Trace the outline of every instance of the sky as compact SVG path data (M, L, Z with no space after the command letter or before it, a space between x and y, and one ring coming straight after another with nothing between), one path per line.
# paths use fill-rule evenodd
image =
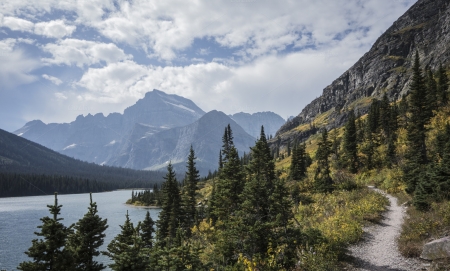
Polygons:
M227 0L1 0L0 5L0 128L12 132L32 120L39 119L46 123L72 122L79 115L119 112L132 105L149 91L155 89L189 98L205 111L218 110L228 113L273 111L286 119L299 114L304 107L322 93L323 89L353 65L373 44L380 35L416 1L414 0Z

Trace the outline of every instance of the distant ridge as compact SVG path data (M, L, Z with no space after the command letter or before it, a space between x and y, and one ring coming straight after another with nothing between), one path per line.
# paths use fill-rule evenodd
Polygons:
M149 187L155 183L161 183L164 172L143 171L98 165L91 163L81 161L58 153L43 146L0 129L0 173L39 174L65 176L109 183L111 188L117 188L134 187L132 184L139 186L145 185Z

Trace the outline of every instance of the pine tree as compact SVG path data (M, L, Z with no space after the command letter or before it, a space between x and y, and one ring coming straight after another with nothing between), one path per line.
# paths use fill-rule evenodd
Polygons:
M290 177L294 180L300 180L306 177L307 168L306 155L306 146L305 144L302 144L298 145L294 145L293 153L290 168Z
M55 271L64 270L73 270L72 263L72 258L70 252L65 248L67 236L70 232L70 230L60 222L64 218L59 218L60 212L62 205L58 205L57 193L55 193L55 198L54 205L47 205L48 208L53 217L44 217L40 219L42 221L42 225L37 227L42 231L34 233L41 238L32 240L32 245L25 254L34 259L31 261L26 261L19 264L18 269L26 271L55 270Z
M120 263L120 259L129 248L129 246L133 246L135 241L133 236L135 235L135 230L134 226L129 217L128 211L127 210L126 219L123 225L120 225L121 231L112 241L108 244L106 252L102 252L102 254L107 256L114 262L108 265L113 271L121 270Z
M242 192L244 175L241 161L239 157L238 152L233 143L232 131L229 124L225 129L225 133L223 139L223 146L222 153L227 153L226 157L226 161L224 161L223 166L219 173L218 179L214 188L214 194L213 203L214 209L210 209L214 217L214 222L216 219L225 220L235 211L236 211L241 201L240 196Z
M170 162L167 168L168 172L164 178L165 180L162 187L162 203L161 210L159 214L159 219L156 224L157 224L157 239L161 246L167 245L167 237L169 240L174 238L181 219L180 207L181 203L181 198L178 183L171 163Z
M331 151L330 152L331 147L331 143L328 139L328 134L326 129L323 129L320 140L318 143L318 148L316 153L317 167L314 178L315 184L315 188L317 192L326 193L333 191L333 181L330 175L330 169L329 158Z
M292 203L283 181L276 179L274 163L270 154L270 150L265 137L264 129L262 126L260 138L251 149L252 153L252 159L247 167L248 175L248 179L245 183L244 191L242 194L243 201L240 209L236 214L232 222L233 227L229 227L227 239L232 241L227 243L232 247L238 244L238 246L230 250L236 253L241 253L246 256L249 260L266 260L268 248L279 248L294 247L295 237L301 235L297 233L294 235L291 227L292 219ZM292 267L293 252L289 251L284 258L275 259L281 266ZM256 269L263 270L263 266L257 266Z
M434 76L430 68L427 68L426 70L425 83L427 99L427 109L430 119L433 115L432 110L436 110L438 106L438 101L439 97L438 93L437 86Z
M92 202L92 193L90 193L90 206L87 213L73 226L75 232L70 235L69 238L70 248L74 256L74 266L76 271L77 270L96 271L105 269L104 265L94 260L94 257L100 256L99 247L103 245L105 236L104 231L108 228L106 219L101 219L98 214L96 202Z
M448 100L448 96L449 80L448 78L445 70L441 64L439 68L437 77L438 81L437 90L438 102L440 106L447 104Z
M407 185L406 191L412 194L416 190L416 186L419 180L420 172L425 171L424 166L428 163L427 150L425 142L426 136L426 129L425 125L427 124L431 115L427 102L427 95L426 88L420 65L418 53L416 53L413 69L413 75L410 90L408 109L410 116L407 126L407 130L408 150L405 156L406 160L405 166L403 168L404 176L404 180Z
M186 231L189 236L190 232L190 228L196 224L197 215L196 208L196 196L198 188L198 183L200 179L199 171L196 169L195 162L195 153L191 145L189 156L188 156L186 176L184 182L182 200L183 223L183 227Z
M140 236L140 222L137 227L133 229L132 234L129 238L128 243L121 243L117 244L120 248L120 254L115 254L112 258L114 261L114 263L108 266L114 271L127 271L131 270L142 271L148 270L147 268L150 262L150 250L143 248L143 244L142 240Z
M154 224L155 224L153 220L150 215L149 211L147 211L145 218L140 227L142 231L141 235L142 243L142 247L145 248L150 248L150 250L153 246L153 234L155 233Z
M357 144L357 134L355 116L353 111L350 111L349 117L347 122L345 126L345 130L343 140L343 152L344 164L352 173L356 173L358 168Z

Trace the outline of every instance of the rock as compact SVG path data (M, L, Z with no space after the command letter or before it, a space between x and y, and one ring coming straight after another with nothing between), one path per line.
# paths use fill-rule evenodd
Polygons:
M422 255L421 253L421 258L428 260L434 260L444 258L449 258L450 256L450 237L446 237L428 243L424 245Z
M261 126L264 126L266 136L270 135L274 136L277 131L286 121L280 116L272 112L260 112L252 114L240 112L233 115L228 115L238 124L249 134L255 138L259 138L261 129Z
M422 68L429 66L433 71L437 69L440 63L448 69L450 62L450 6L448 0L419 0L387 30L378 39L369 51L364 55L350 68L323 90L323 94L305 107L299 115L288 121L278 130L276 136L281 136L284 143L295 139L303 141L311 134L304 130L293 129L299 126L311 123L318 116L327 112L331 112L328 117L326 128L328 129L341 126L345 124L349 110L355 109L362 115L366 113L372 98L380 98L386 93L391 101L398 100L409 91L409 83L411 79L411 68L416 50L420 57Z

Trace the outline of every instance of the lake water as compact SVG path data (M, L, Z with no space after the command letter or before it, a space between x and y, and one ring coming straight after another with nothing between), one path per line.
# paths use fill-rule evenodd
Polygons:
M54 195L47 196L20 197L8 198L0 198L0 270L17 270L18 263L28 260L32 260L24 253L31 245L31 240L38 237L33 233L41 230L36 227L42 224L40 218L51 215L46 205L54 205ZM119 226L124 223L127 209L131 220L136 226L139 221L144 220L147 209L134 207L124 204L131 196L131 190L117 191L93 194L93 201L97 202L99 216L108 220L108 228L105 233L106 235L105 242L101 250L106 250L106 246L121 230ZM68 226L77 221L88 211L89 201L89 194L70 194L68 195L58 195L58 204L62 205L61 214L59 217L64 218L63 223ZM159 209L149 209L151 217L155 222L158 219ZM110 262L108 257L100 256L99 261L106 264Z

